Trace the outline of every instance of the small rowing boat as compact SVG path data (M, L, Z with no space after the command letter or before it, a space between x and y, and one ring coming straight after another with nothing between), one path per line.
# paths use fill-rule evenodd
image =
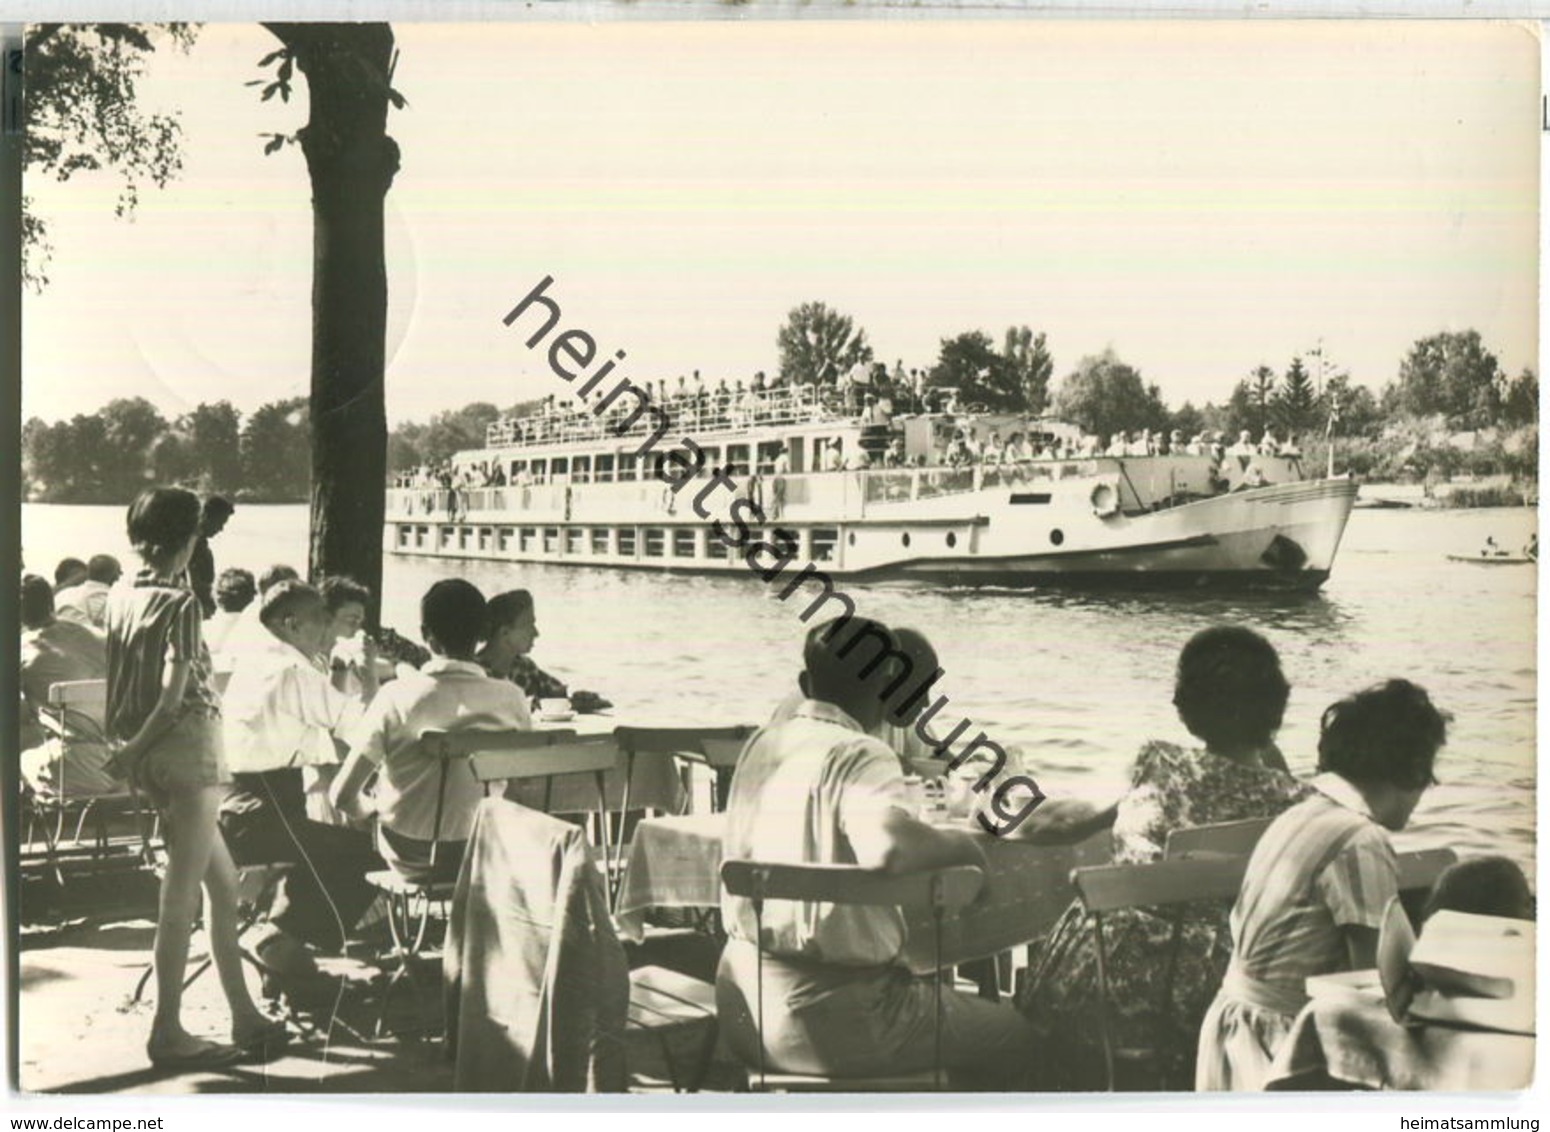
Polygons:
M1450 561L1490 566L1521 565L1534 563L1536 559L1524 556L1503 554L1491 555L1460 555L1450 554L1446 556Z

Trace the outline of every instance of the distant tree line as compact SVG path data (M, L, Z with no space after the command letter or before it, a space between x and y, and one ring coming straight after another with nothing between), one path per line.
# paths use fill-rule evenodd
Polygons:
M1531 367L1509 378L1475 331L1443 332L1418 340L1400 362L1398 376L1377 395L1337 367L1316 380L1302 357L1294 357L1282 373L1261 363L1234 386L1224 403L1167 407L1158 387L1111 350L1082 358L1051 393L1054 362L1045 334L1017 325L1007 328L1000 345L979 329L941 340L938 358L924 375L927 387L954 388L964 408L1060 417L1100 437L1138 429L1261 434L1270 426L1284 437L1321 438L1333 417L1333 435L1374 441L1399 421L1433 419L1448 431L1537 427L1538 380ZM254 502L304 502L309 496L310 458L307 398L266 403L245 419L226 400L202 405L170 421L144 398L114 399L96 412L49 424L34 417L21 430L24 497L51 503L126 503L146 483L180 483ZM793 382L820 382L874 356L853 320L818 302L794 308L777 338L781 371ZM478 401L419 422L400 423L389 434L387 461L391 472L445 461L458 451L482 446L489 423L530 410L536 401L504 408ZM1389 470L1376 455L1369 466L1376 472Z

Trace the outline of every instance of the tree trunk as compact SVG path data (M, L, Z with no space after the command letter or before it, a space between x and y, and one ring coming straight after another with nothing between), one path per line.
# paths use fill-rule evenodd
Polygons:
M271 25L270 30L292 49L298 68L306 75L310 97L310 120L299 133L312 184L314 219L313 335L310 394L311 488L309 571L315 581L326 575L348 574L371 589L374 601L367 614L372 625L378 624L382 579L387 434L384 389L387 288L384 249L384 199L399 165L399 148L386 132L393 36L387 24Z

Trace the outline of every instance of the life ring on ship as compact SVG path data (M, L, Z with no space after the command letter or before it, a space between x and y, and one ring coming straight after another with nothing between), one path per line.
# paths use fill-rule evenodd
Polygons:
M1090 503L1094 514L1100 518L1109 518L1119 511L1119 493L1115 485L1105 481L1094 486L1090 494Z

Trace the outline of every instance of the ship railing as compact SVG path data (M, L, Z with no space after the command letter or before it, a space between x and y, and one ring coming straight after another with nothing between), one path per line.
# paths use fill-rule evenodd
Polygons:
M652 398L649 403L666 413L671 423L668 429L693 436L709 432L738 431L824 422L848 418L843 400L833 388L798 385L757 393L751 391L670 397L665 403ZM487 426L486 445L492 448L528 447L558 443L600 441L652 434L661 422L657 415L642 408L638 398L621 396L604 414L574 410L516 418L504 418ZM634 420L623 426L633 413Z

